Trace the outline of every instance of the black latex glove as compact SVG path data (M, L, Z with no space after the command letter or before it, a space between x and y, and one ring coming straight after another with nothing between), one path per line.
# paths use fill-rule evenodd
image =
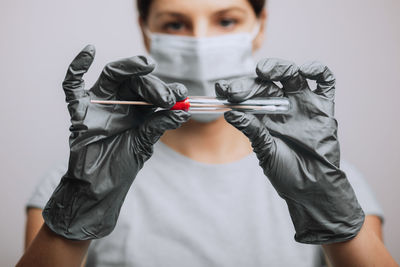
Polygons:
M340 153L337 135L337 122L334 118L335 79L331 71L325 66L316 62L309 63L299 68L292 62L276 59L266 59L258 63L256 71L258 77L247 77L232 81L222 81L216 84L216 91L218 96L226 98L231 102L240 102L255 97L288 97L292 105L291 111L284 115L265 115L260 117L235 111L225 113L226 120L246 135L252 143L253 148L266 175L278 193L287 203L296 232L295 239L299 242L317 244L340 242L353 238L359 231L364 221L364 214L348 181L344 172L339 169ZM316 80L318 86L316 90L311 91L306 79ZM284 88L278 87L274 82L280 82Z
M106 105L89 103L91 99L110 100L142 100L150 102L158 107L169 108L173 106L175 102L185 99L187 92L186 88L179 84L172 84L168 85L150 74L156 66L143 56L134 57L107 64L95 85L89 91L85 90L82 78L89 68L94 59L95 48L89 45L74 59L69 68L63 84L69 111L71 117L70 156L68 170L48 202L43 212L44 221L52 231L69 239L83 240L103 237L110 233L114 228L118 218L120 209L127 193L134 179L146 160L152 155L153 145L166 130L177 128L189 118L189 114L183 111L171 111L167 110L154 112L154 108L148 108L123 105Z

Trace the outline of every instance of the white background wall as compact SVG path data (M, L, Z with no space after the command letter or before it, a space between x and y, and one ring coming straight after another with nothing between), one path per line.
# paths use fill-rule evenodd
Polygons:
M116 59L143 53L142 41L137 28L135 11L131 0L108 1L104 0L73 0L65 1L43 0L0 0L0 92L1 96L0 113L0 166L1 170L0 199L1 206L0 243L0 266L12 266L22 253L24 229L24 204L38 179L49 167L65 158L68 152L68 116L61 85L67 66L74 56L88 43L96 44L98 54L95 62L86 78L88 85L92 84L105 64ZM400 162L400 119L400 0L334 0L270 0L267 39L259 57L280 57L293 60L299 63L312 59L323 61L333 69L337 77L337 116L339 120L342 155L363 171L387 214L384 227L386 245L400 263L400 229L399 196L400 180L398 175Z

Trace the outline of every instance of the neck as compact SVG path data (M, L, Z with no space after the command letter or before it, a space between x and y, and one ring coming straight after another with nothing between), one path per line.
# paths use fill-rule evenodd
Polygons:
M203 123L192 120L189 121L177 129L168 131L162 136L161 141L168 146L178 152L196 161L205 163L218 164L227 163L239 160L249 154L252 150L249 140L239 131L225 121L223 116L215 121L208 123Z

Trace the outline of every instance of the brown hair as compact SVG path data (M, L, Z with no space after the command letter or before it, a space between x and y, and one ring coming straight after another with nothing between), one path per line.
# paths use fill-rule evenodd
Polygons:
M146 20L148 16L150 7L152 2L152 0L137 0L137 6L139 13L140 17L144 20ZM256 16L259 16L261 13L265 5L266 1L267 0L248 0L253 8L254 12L255 12Z

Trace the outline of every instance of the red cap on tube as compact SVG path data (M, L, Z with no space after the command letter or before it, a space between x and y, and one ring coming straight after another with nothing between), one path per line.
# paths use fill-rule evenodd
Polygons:
M173 110L181 110L188 111L190 107L190 103L188 98L184 99L186 100L176 102L176 104L170 109Z

